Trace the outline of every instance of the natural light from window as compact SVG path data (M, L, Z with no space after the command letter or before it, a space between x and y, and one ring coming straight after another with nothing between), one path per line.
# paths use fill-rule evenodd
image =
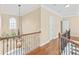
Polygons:
M9 20L9 28L12 29L16 29L16 19L13 17L12 16Z

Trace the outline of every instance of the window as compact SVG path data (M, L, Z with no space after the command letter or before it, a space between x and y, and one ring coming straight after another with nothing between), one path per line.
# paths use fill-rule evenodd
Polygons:
M12 29L16 29L16 19L12 17L12 18L9 19L9 28Z

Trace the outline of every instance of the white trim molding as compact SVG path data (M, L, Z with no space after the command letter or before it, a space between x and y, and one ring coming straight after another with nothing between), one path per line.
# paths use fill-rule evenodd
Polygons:
M41 5L41 8L44 8L49 11L61 17L63 16L61 15L57 12L56 11L49 8L43 5Z
M48 41L41 44L40 43L40 47L45 45L46 44L50 42L50 40L48 40Z

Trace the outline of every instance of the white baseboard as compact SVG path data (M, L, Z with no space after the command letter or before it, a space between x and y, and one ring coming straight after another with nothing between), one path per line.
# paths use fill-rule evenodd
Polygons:
M44 46L46 44L50 42L50 40L41 44L40 45L40 46Z
M58 36L54 37L45 42L39 45L42 46L50 42L51 40L55 40Z

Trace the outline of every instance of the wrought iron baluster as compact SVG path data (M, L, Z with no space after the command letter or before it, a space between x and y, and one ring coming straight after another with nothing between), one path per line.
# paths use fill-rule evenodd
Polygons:
M4 54L5 45L4 47L5 43L4 45L5 42L3 38L3 56Z
M19 47L19 56L21 53L21 47ZM21 39L20 37L19 39ZM20 42L21 44L21 41Z
M66 51L66 56L67 54L67 45L65 46L66 50L65 53Z
M14 49L16 50L16 38L15 36L14 43ZM16 51L15 53L16 56Z
M10 39L7 39L7 56L8 54L8 40Z
M36 34L34 35L35 39L34 37L35 41L34 39L35 43L35 48L33 49L37 48L37 46L36 41L37 43L36 38Z
M65 51L66 49L65 53L67 56L67 40L66 38L65 41L65 49L66 47ZM67 39L68 35L67 37L67 32L66 30L65 36Z
M26 43L27 45L26 39L26 35L24 38L24 54L28 53L27 52L27 48Z
M17 38L16 40L16 50L17 50ZM16 55L17 55L17 51L16 51Z
M23 43L22 41L23 45L23 52L21 53L25 54L26 52L25 43L26 45L25 37L24 35L23 39Z
M22 54L26 54L24 53L25 51L25 36L23 36L22 39Z
M19 56L21 53L21 47L19 47ZM20 43L22 42L20 41L19 41ZM20 38L19 37L19 39L20 39Z
M63 43L64 47L63 45L64 54L65 56L65 40L63 39L64 45Z
M29 46L28 48L29 42L28 44L29 40L28 42L28 36L26 36L26 40L27 44L26 45L27 49L27 53L29 50Z
M22 40L23 42L23 37L21 37L21 54L22 56L23 49L23 45Z
M12 50L14 50L14 42L14 38L12 38ZM14 52L15 52L16 51L14 51Z
M15 50L15 37L13 37L13 50ZM15 53L17 51L14 51L14 55Z
M71 52L73 56L73 44L71 42Z
M10 38L10 52L12 49L12 40Z
M31 43L30 45L30 34L29 36L29 40L28 38L29 42L29 52L31 48L30 47Z
M25 35L24 41L24 45L25 53L24 53L25 55L27 53L27 49L26 42L27 44L26 40L27 40Z
M68 40L67 41L67 56L69 53L68 48L69 48L68 44L69 44ZM67 40L68 38L69 40L69 35L68 34L70 33L67 33Z
M32 48L33 44L31 43L33 43L32 39L33 41L32 35L30 35L30 50L32 50Z
M27 41L28 39L28 51L30 51L30 44L29 39L30 41L29 37L29 35Z
M77 52L76 49L76 44L75 46L75 50L74 48L75 52L75 56Z
M68 55L70 55L70 42L68 42Z
M34 50L36 46L36 42L35 35L33 36L34 40L33 43L34 41L34 46L33 44Z

